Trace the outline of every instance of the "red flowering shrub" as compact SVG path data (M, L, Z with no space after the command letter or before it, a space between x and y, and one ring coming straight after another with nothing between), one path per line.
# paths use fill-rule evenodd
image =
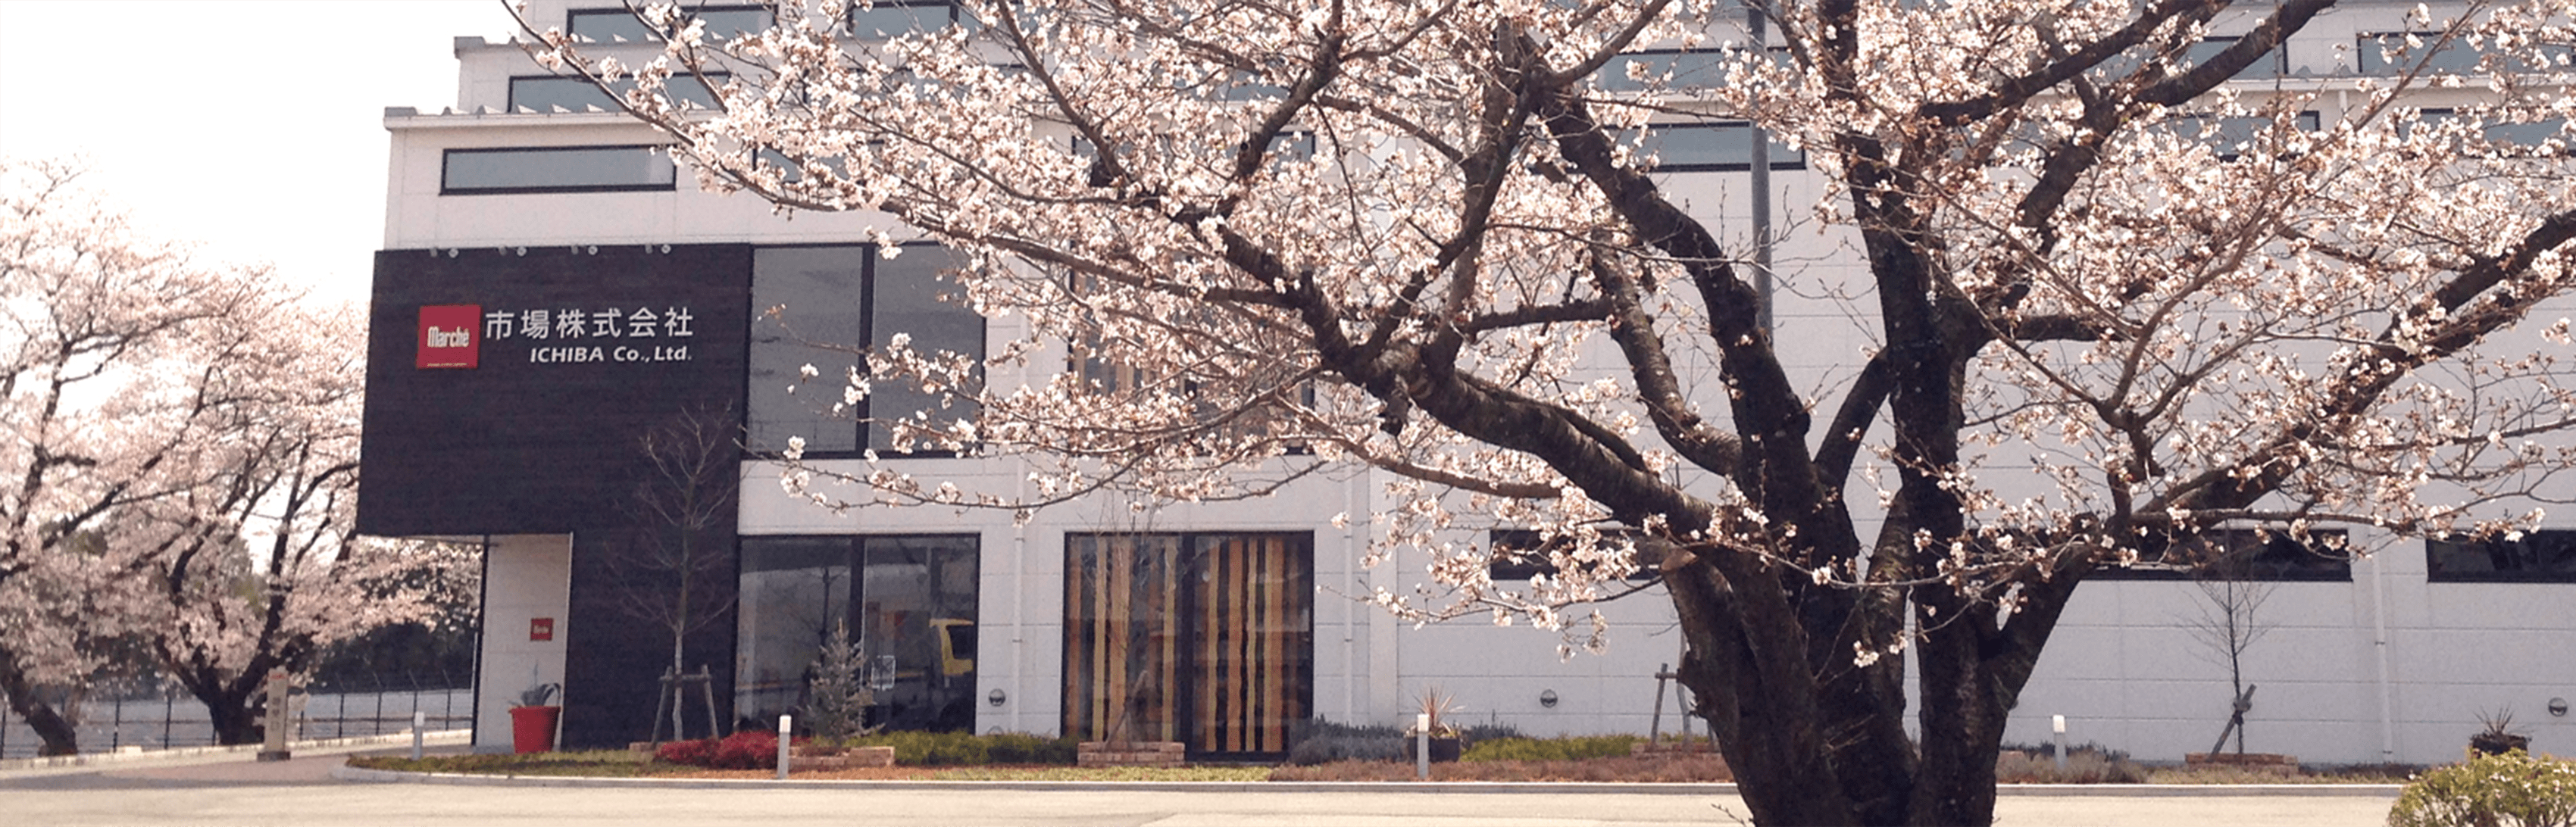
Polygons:
M711 766L719 742L713 738L702 739L667 742L660 745L655 752L656 759L661 761L694 766Z
M655 751L657 759L667 762L718 769L775 769L778 745L775 733L761 730L744 730L720 739L709 738L665 743ZM802 744L809 739L795 738L791 743Z

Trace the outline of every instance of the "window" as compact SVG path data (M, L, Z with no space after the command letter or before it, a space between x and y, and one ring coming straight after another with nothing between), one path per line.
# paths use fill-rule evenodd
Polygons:
M2563 117L2542 120L2522 123L2488 123L2482 129L2483 139L2491 144L2539 149L2548 148L2551 140L2564 136L2567 122ZM2423 109L2420 114L2420 123L2427 126L2445 122L2458 117L2457 111L2450 109ZM2561 154L2566 153L2570 142L2562 141L2555 150Z
M1605 64L1594 78L1602 90L1614 92L1635 92L1657 85L1666 88L1707 87L1719 85L1725 80L1724 60L1729 53L1723 50L1651 50L1618 55Z
M2183 71L2212 59L2242 39L2235 36L2212 36L2190 45L2178 61L2177 71ZM2287 73L2283 54L2277 44L2274 49L2259 57L2232 77L2237 80L2271 79Z
M573 10L569 12L567 31L575 37L602 43L661 41L664 33L652 30L643 20L625 8ZM683 7L682 12L689 19L705 21L704 33L711 40L729 40L740 34L767 31L771 26L770 10L763 6L732 5Z
M762 721L795 711L806 702L811 667L836 626L844 623L870 665L866 677L877 698L867 722L902 730L971 731L974 722L979 558L979 539L972 535L742 537L735 703L736 714Z
M575 147L451 149L444 152L441 195L642 191L667 191L675 189L676 173L671 161L652 146L612 146L604 147Z
M2498 537L2483 540L2469 537L2430 538L2425 541L2429 582L2541 582L2576 583L2576 529L2543 529L2524 532L2517 540Z
M2432 71L2467 72L2476 70L2481 54L2462 40L2453 40L2438 50L2426 52L2443 37L2440 32L2390 32L2360 34L2356 42L2357 65L2362 74L2395 74L2412 69L2420 62L2424 69Z
M2104 566L2087 576L2096 580L2187 580L2199 578L2276 581L2348 582L2352 579L2346 532L2338 530L2312 530L2304 543L2280 529L2220 528L2181 538L2150 537L2142 540L2138 561L2141 567Z
M954 261L944 248L929 244L905 245L896 259L885 259L876 244L756 248L753 261L754 313L778 312L755 320L750 351L749 437L753 450L782 450L791 436L804 438L808 456L854 455L864 449L897 450L889 427L866 421L869 417L908 418L919 412L938 424L975 416L971 406L961 400L944 409L941 398L902 380L870 380L871 390L854 411L832 412L852 367L865 377L869 371L860 347L883 348L898 334L908 335L911 349L924 354L956 353L981 361L985 343L984 318L944 297L962 289L941 275ZM815 365L819 375L794 393L802 366Z
M1641 153L1655 156L1652 168L1655 172L1749 171L1752 167L1752 125L1745 122L1714 122L1659 125L1648 127L1640 146ZM1791 148L1774 138L1768 142L1770 170L1800 170L1806 167L1805 152Z
M1492 581L1526 581L1539 574L1554 576L1561 570L1550 560L1550 552L1566 546L1567 541L1562 538L1542 545L1539 532L1522 529L1495 529L1488 534L1492 552L1488 575ZM1638 567L1624 578L1631 583L1649 582L1659 577L1658 569L1641 559Z
M2233 116L2227 117L2181 116L2169 119L2151 128L2211 146L2221 160L2237 160L2265 132L2271 128L2273 120L2265 116ZM2318 112L2300 112L2294 120L2296 128L2304 132L2317 132L2321 126Z
M543 113L558 107L571 112L584 112L591 106L610 113L621 110L617 99L637 86L631 78L615 82L605 91L585 77L525 76L510 78L508 109L514 112L525 109ZM694 76L673 76L666 81L664 94L672 99L704 108L716 108L716 98L707 83ZM724 76L713 76L715 82L722 83Z
M902 36L909 33L935 31L952 25L965 26L970 32L980 28L980 21L972 14L949 0L876 0L870 5L853 4L849 6L847 21L849 31L859 38L881 38Z
M1301 533L1067 535L1066 543L1063 733L1086 740L1182 741L1192 754L1250 757L1285 753L1293 730L1313 714L1313 609L1312 536Z
M2363 74L2396 74L2413 70L2420 64L2426 71L2465 74L2478 72L2485 53L2469 44L2464 36L2435 49L2443 34L2437 32L2363 33L2357 40L2358 69ZM2518 58L2504 60L2503 67L2508 71L2539 71L2566 67L2576 48L2563 45L2542 45L2541 49L2550 65L2536 67Z

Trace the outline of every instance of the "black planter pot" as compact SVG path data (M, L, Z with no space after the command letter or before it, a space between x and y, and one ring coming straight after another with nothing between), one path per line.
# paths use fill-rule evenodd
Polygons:
M2471 750L2478 755L2501 755L2514 750L2528 750L2529 740L2527 736L2505 733L2479 733L2470 739Z
M1459 760L1463 750L1462 740L1457 737L1434 737L1429 739L1430 759L1434 762L1453 762ZM1417 746L1420 740L1415 736L1405 736L1403 740L1403 753L1406 761L1417 761Z

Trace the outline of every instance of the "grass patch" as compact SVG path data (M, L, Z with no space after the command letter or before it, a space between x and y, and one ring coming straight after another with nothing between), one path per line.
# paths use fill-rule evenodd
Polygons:
M1052 738L1022 733L1000 733L987 735L959 732L931 732L899 731L848 739L842 742L845 746L889 746L894 748L896 764L906 766L977 766L993 764L1073 765L1077 759L1077 741L1070 738Z
M1626 755L1575 760L1494 760L1433 763L1432 781L1646 783L1714 783L1734 780L1722 757L1712 753L1681 753L1633 756ZM1415 781L1416 766L1409 762L1363 761L1338 761L1312 766L1283 766L1269 772L1273 781Z
M1634 746L1646 740L1636 735L1609 735L1605 736L1565 736L1543 739L1511 737L1475 742L1466 748L1459 760L1470 762L1493 761L1567 761L1630 756Z
M2158 767L2149 771L2146 783L2188 785L2269 784L2404 784L2424 768L2411 765L2389 764L2364 764L2303 767L2296 773L2263 772L2244 768L2220 766L2186 767Z
M977 767L941 770L926 776L931 780L1089 782L1255 782L1268 780L1272 771L1270 767L1206 766L1174 768L1117 767Z
M652 761L649 755L623 750L598 750L520 754L482 754L427 756L418 760L397 756L352 756L347 763L357 768L406 772L567 777L647 777L675 775L694 771L698 768Z

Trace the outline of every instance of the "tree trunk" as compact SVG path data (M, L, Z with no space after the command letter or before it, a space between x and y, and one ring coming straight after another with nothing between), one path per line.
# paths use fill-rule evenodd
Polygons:
M226 693L198 695L208 709L217 742L223 745L239 745L263 743L265 738L264 711L251 709L246 698Z
M36 695L35 689L20 670L5 657L0 657L0 691L6 692L11 710L29 725L42 741L38 754L44 756L63 756L78 754L77 732L72 722Z

